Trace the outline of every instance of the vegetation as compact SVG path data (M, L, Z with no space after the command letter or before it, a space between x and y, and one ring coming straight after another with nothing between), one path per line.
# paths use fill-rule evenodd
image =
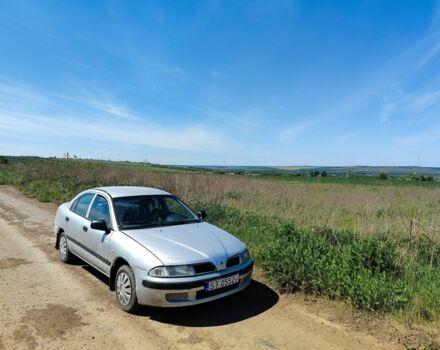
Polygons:
M10 157L9 164L0 165L0 184L11 184L43 201L63 202L71 199L74 194L86 188L104 185L135 185L159 187L179 195L197 210L204 208L208 211L208 220L239 236L247 244L257 263L280 290L287 292L298 291L347 300L358 308L383 312L392 312L407 321L440 323L440 248L438 231L440 216L440 188L434 180L427 186L415 186L413 182L401 181L398 186L388 179L372 179L380 184L364 184L357 178L342 177L339 182L326 182L333 176L313 178L301 176L305 181L269 181L270 177L234 176L175 170L139 163L108 162Z
M376 176L366 176L354 175L349 172L347 174L339 176L331 175L327 174L327 176L310 176L310 174L305 175L299 174L266 174L256 175L255 177L266 180L273 180L287 182L315 183L328 184L366 185L377 186L400 186L405 187L410 186L414 186L430 188L440 188L440 182L437 177L418 175L416 177L398 176L391 176L386 174L387 178L385 179L379 179L379 174Z
M261 166L177 166L179 169L206 171L217 173L239 173L246 174L271 175L275 174L280 175L306 176L315 171L321 173L324 171L330 176L345 176L370 177L377 177L380 173L384 173L393 178L401 178L408 174L414 174L417 176L432 176L433 178L440 179L440 168L436 167L401 166L347 166L337 167L327 166L323 167L309 166L283 166L279 167ZM168 166L169 167L176 168L176 166Z
M386 173L382 172L381 172L378 177L380 180L385 180L389 177L388 176Z

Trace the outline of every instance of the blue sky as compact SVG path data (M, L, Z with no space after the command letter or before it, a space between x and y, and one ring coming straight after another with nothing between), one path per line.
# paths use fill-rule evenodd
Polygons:
M436 1L262 1L258 0L190 1L41 1L1 0L0 5L0 154L21 155L60 156L67 151L80 157L120 160L145 160L166 164L297 165L418 165L440 167L440 10Z

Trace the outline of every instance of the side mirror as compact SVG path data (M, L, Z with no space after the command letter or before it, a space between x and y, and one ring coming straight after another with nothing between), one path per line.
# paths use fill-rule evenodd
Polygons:
M105 231L105 233L110 233L110 229L109 228L104 220L98 220L96 221L92 221L91 226L91 228L96 230Z
M201 210L203 211L199 211L198 214L199 219L204 220L206 218L207 214L205 210Z

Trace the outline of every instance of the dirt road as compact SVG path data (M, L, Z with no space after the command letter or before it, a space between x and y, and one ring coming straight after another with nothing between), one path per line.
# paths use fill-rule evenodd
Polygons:
M349 326L335 322L317 312L313 313L307 307L287 296L279 296L259 278L243 293L220 301L191 308L171 309L144 308L139 315L130 315L120 310L116 304L113 292L108 290L106 278L86 265L66 265L61 263L53 246L52 222L56 208L53 204L46 204L27 198L11 187L0 186L0 349L57 349L64 348L87 349L101 348L122 349L222 349L227 348L256 349L400 349L404 346L389 344L363 332L356 332Z

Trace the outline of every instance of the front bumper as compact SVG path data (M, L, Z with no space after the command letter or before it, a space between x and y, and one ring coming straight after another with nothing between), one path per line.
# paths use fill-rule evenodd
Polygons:
M244 289L250 284L253 267L253 261L251 260L244 264L232 268L217 272L199 276L182 278L153 278L149 276L137 285L138 304L165 307L176 307L194 305L203 303L222 298L240 291ZM239 282L233 285L228 286L211 291L205 291L206 282L235 275L239 273Z

